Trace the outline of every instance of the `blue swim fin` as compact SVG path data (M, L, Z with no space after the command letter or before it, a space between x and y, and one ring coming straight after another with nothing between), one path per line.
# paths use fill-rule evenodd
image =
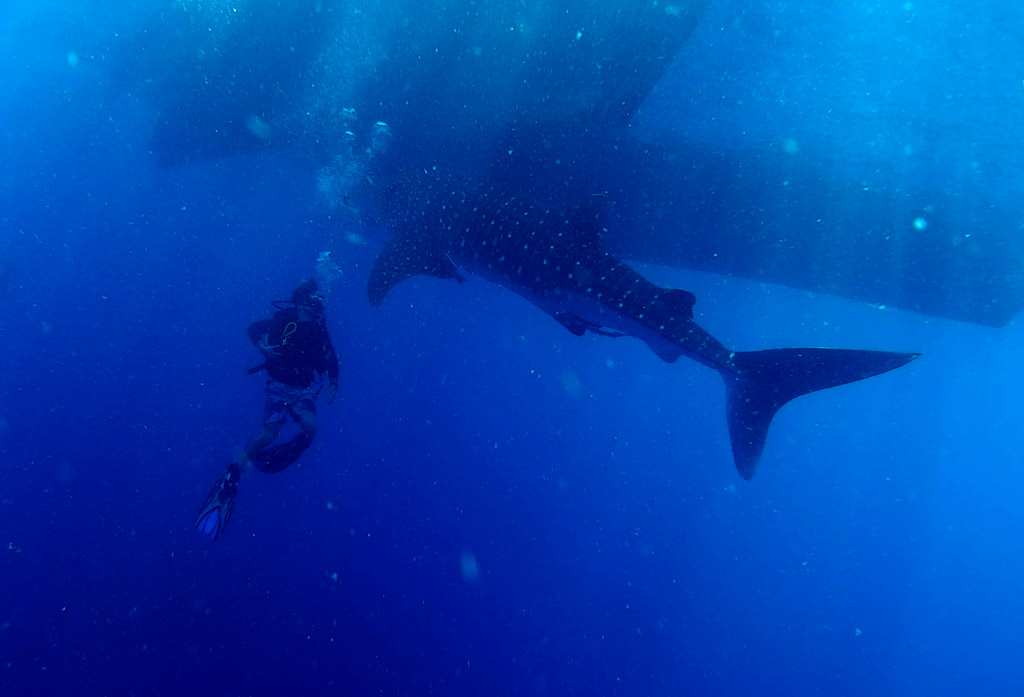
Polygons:
M195 521L195 527L212 540L216 541L220 537L230 518L233 509L241 471L237 463L232 463L227 468L225 472L216 482L210 492Z

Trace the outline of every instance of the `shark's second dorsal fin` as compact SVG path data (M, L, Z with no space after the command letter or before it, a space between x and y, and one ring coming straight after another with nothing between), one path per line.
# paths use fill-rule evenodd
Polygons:
M407 236L398 236L389 241L375 261L371 271L367 290L370 303L375 307L380 305L389 291L401 281L416 275L428 275L443 279L454 278L461 282L462 278L451 260L438 245L427 239L419 239Z
M665 303L671 308L680 316L693 319L693 308L696 302L696 297L688 291L676 289L665 289L662 293L662 297Z

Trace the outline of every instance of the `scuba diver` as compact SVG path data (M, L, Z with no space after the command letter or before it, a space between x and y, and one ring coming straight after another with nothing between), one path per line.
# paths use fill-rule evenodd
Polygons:
M317 432L316 400L327 378L327 402L334 402L338 387L339 365L326 325L323 300L315 280L304 280L293 290L290 300L272 303L277 310L272 318L252 323L247 330L250 339L264 357L265 362L249 370L250 375L266 369L268 377L265 389L266 396L263 428L247 444L238 460L230 464L214 485L195 522L196 527L214 541L219 538L231 516L241 474L253 466L266 474L280 472L296 461L311 444ZM289 414L299 427L299 433L293 439L271 446Z

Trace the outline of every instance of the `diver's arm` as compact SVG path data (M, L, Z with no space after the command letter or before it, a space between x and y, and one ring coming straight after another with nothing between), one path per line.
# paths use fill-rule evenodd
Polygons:
M255 344L259 344L262 337L269 334L273 329L276 323L275 319L268 319L255 322L248 326L247 331L250 340Z
M277 322L273 319L269 319L260 321L250 324L247 330L248 335L253 344L266 356L277 355L277 350L268 340L270 334L276 327Z

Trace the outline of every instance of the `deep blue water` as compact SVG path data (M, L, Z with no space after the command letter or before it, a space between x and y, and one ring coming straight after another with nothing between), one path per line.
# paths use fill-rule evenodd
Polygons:
M1024 552L1020 465L1022 324L990 329L757 282L654 265L639 266L653 281L696 293L698 320L727 345L751 349L805 344L923 352L923 358L893 373L798 399L776 417L757 477L744 483L731 465L720 378L692 361L664 364L637 340L573 336L522 298L477 278L461 285L422 277L405 282L376 310L365 301L366 276L385 235L328 204L308 155L279 149L162 168L150 150L155 116L145 101L119 89L104 51L155 16L150 3L13 3L0 8L0 42L9 58L0 100L0 685L3 694L178 695L855 695L1021 695ZM801 142L833 138L843 180L868 172L913 187L942 180L943 169L993 163L991 207L1011 201L1022 180L1008 164L1021 145L998 131L1018 132L1021 83L1012 40L1024 34L1020 10L1008 3L982 3L972 26L986 28L984 51L959 31L968 8L826 2L813 13L767 2L732 24L720 21L732 3L714 4L643 113L644 127L742 146L788 137L796 126L734 109L736 95L786 87L808 129ZM211 545L191 524L210 483L260 425L263 381L244 372L259 359L244 330L289 292L323 250L332 250L345 274L328 296L328 324L342 363L339 401L320 407L320 435L299 464L278 475L247 475L226 537ZM856 149L826 110L875 79L895 95L901 75L881 68L952 50L958 55L947 75L920 76L925 60L909 63L916 80L875 125L880 137L963 144L910 167ZM800 70L815 34L844 38L828 56L829 89L821 91ZM978 117L943 115L928 84L975 91ZM675 103L665 95L697 74L705 76L698 99ZM777 40L775 69L760 49ZM716 94L710 69L728 77Z

